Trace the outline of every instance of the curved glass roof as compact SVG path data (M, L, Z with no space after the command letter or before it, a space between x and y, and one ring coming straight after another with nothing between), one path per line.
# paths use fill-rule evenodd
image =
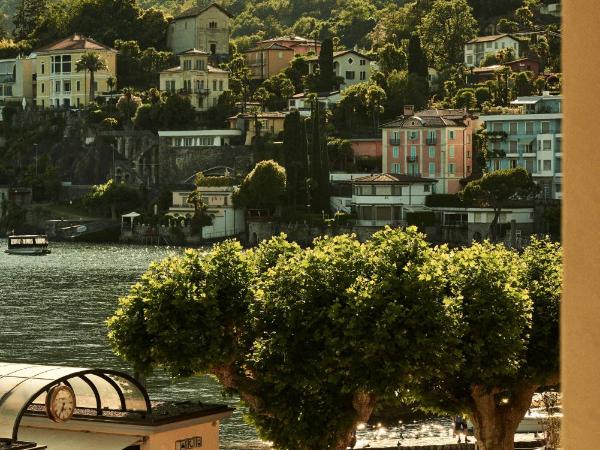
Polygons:
M0 362L0 438L9 438L16 440L21 419L31 405L45 405L46 395L53 386L63 384L72 388L75 394L77 407L95 409L98 416L102 416L104 411L133 411L151 415L151 407L147 392L134 378L125 373L111 370L38 365Z

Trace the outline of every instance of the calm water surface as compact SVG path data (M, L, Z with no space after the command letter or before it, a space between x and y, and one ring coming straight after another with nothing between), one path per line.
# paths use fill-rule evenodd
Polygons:
M5 254L6 240L0 240L0 360L14 362L108 368L130 371L130 367L112 353L106 335L105 320L114 312L118 300L141 275L151 262L182 251L178 248L59 243L51 243L52 254L38 257ZM172 380L164 374L158 373L148 379L150 398L170 400L200 399L205 402L226 403L238 408L232 417L222 422L221 440L223 449L264 448L253 429L244 423L237 399L222 398L220 384L208 377L200 377L184 380Z

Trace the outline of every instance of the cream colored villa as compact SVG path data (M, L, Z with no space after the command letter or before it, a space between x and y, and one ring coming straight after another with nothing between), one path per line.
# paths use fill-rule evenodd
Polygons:
M69 37L37 49L30 56L33 60L33 88L36 105L40 107L75 107L84 105L90 102L90 73L86 71L76 72L76 62L87 52L98 53L107 65L107 70L98 71L94 75L95 88L94 93L108 92L108 79L116 76L116 50L83 35L75 34Z
M192 104L196 110L201 111L207 110L210 106L216 106L219 97L228 87L229 75L228 71L213 67L208 64L209 53L205 51L196 49L190 49L179 54L180 61L180 65L176 67L168 69L160 73L160 90L172 93L178 93L189 96Z
M180 53L188 49L195 48L216 56L228 56L229 50L230 20L234 16L215 2L205 7L199 5L184 11L175 17L169 26L167 38L167 46L173 53Z

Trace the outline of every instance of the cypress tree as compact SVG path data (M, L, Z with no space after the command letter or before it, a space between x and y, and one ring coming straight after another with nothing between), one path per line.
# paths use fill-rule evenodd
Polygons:
M306 184L306 180L308 176L308 164L306 134L304 119L297 110L287 114L284 120L283 141L283 164L286 170L287 176L287 196L289 204L294 208L298 205L305 205L307 201Z
M427 78L428 74L428 63L425 55L422 49L420 39L418 35L414 34L409 38L408 49L408 74L416 74L423 77Z
M321 106L316 98L313 102L311 118L311 136L309 162L309 168L311 181L310 186L310 202L313 212L319 213L323 211L329 211L329 164L326 143L324 116Z
M333 89L335 82L335 78L333 64L333 42L331 38L323 40L318 60L319 64L319 71L318 88L319 92L328 92Z

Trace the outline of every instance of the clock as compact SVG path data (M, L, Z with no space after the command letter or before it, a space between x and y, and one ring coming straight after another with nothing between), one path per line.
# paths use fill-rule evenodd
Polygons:
M51 388L47 394L46 401L46 411L49 418L55 422L59 423L67 421L72 417L76 406L76 399L73 391L69 386L63 385L56 385Z

